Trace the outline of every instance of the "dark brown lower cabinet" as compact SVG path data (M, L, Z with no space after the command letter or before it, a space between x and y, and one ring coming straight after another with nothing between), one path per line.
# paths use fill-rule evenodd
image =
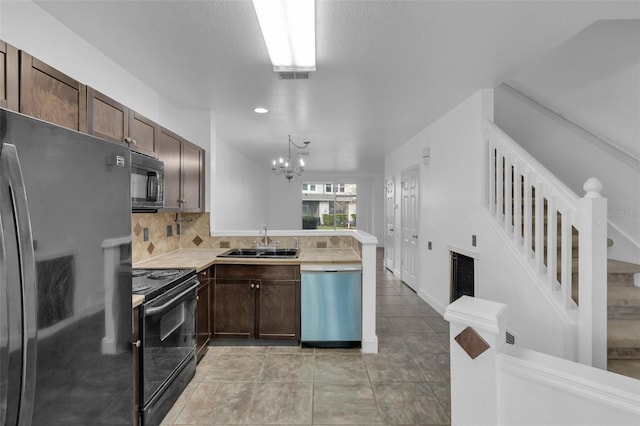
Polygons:
M207 351L211 336L210 323L210 278L211 274L210 269L207 269L198 273L199 285L197 289L196 322L196 351L197 361L199 362Z
M300 335L300 270L298 265L216 265L213 300L213 338L244 338L298 340Z

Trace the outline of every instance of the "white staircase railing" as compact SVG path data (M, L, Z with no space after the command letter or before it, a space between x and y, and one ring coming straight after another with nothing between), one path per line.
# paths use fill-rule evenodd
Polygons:
M607 202L600 194L603 185L596 179L591 177L584 185L585 196L581 198L577 195L492 122L486 121L485 128L486 164L485 171L485 206L512 242L514 247L526 261L553 302L577 328L577 358L579 362L606 369L607 353L607 308L606 277Z
M458 425L619 425L638 426L640 417L640 381L635 379L506 343L505 336L513 311L506 305L492 301L467 296L463 296L448 306L444 317L450 325L451 425Z

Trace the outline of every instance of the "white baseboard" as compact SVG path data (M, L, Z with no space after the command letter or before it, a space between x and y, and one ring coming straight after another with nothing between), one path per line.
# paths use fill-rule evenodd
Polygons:
M421 289L419 289L417 293L420 298L422 299L434 309L443 316L444 316L445 311L447 307L441 304L434 298L428 294L428 293Z
M361 345L362 343L362 353L378 353L378 341L377 336L374 336L374 337L363 339Z

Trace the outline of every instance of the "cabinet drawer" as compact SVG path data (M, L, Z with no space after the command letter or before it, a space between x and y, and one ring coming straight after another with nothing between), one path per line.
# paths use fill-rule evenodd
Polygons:
M277 280L299 280L300 274L300 269L299 265L228 265L223 264L216 265L215 274L215 278L248 279Z

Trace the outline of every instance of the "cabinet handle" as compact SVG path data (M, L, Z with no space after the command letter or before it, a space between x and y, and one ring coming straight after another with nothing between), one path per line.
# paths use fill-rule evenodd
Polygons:
M137 145L137 142L134 138L133 140L132 138L131 143L133 146Z
M260 286L258 283L256 286L256 289L259 289L260 287Z
M252 288L255 288L255 286L256 285L252 284L251 283L250 288L254 289Z
M196 296L196 301L198 301L200 297L198 296Z
M141 341L139 340L135 341L137 342L133 342L133 345L138 348L141 346Z

